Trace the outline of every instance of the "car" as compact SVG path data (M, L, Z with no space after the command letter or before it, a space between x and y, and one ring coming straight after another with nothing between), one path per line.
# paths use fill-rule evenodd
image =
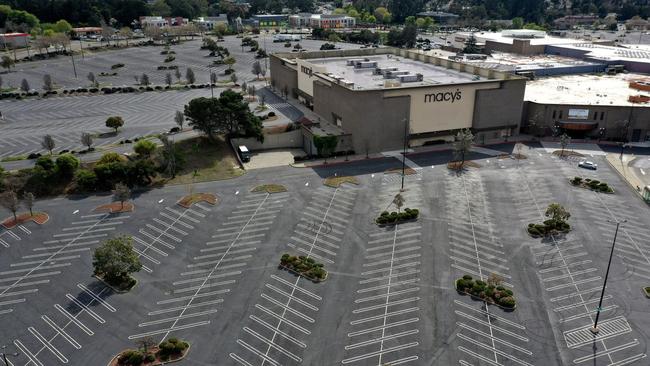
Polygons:
M597 170L597 164L594 163L590 161L582 161L577 165L580 167L585 169L596 170Z

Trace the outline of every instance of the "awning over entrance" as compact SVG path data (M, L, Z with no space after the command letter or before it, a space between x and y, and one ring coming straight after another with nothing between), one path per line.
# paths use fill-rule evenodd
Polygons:
M593 122L579 121L581 122L573 121L560 121L559 123L561 128L568 130L579 131L588 131L594 129L598 126L598 122Z

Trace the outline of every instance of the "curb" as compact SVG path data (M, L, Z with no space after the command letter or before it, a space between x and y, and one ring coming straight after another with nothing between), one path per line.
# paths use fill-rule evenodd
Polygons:
M621 170L620 172L618 168L617 169L614 165L607 157L607 155L606 154L605 159L610 167L614 170L616 171L616 172L622 180L628 184L634 193L635 192L643 201L643 196L642 196L640 191L628 180L624 174L621 174ZM627 167L627 163L626 166L624 167Z

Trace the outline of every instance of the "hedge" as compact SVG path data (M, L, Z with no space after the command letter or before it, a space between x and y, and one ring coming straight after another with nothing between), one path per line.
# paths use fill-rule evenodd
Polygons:
M287 253L282 255L280 262L280 266L286 268L310 279L318 281L323 280L326 278L327 273L322 263L318 263L312 258L308 258L304 256L292 256Z
M382 212L380 216L376 219L376 223L381 225L382 224L391 224L414 219L417 219L419 215L419 210L415 209L405 208L405 210L401 212L390 212L386 211Z
M515 307L516 303L512 290L503 287L498 285L497 286L489 284L481 280L474 280L471 275L466 275L456 281L456 287L458 291L472 295L492 304L496 304L506 308L512 309Z

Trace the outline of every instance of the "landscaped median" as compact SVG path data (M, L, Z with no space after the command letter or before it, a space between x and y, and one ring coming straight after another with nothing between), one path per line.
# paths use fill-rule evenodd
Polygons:
M419 210L415 209L405 208L404 211L398 212L394 212L383 211L380 215L375 221L377 225L391 225L416 220L419 216Z
M114 202L98 206L93 210L94 212L117 213L132 212L135 208L134 204L130 202Z
M253 193L266 193L270 194L277 193L287 192L287 190L285 186L278 184L266 184L262 185L258 185L250 191Z
M614 191L606 182L602 182L597 180L593 180L589 178L585 179L577 176L569 180L571 185L579 187L602 193L613 193Z
M215 205L218 200L216 195L209 193L192 193L194 194L187 195L181 198L177 203L181 207L188 209L194 204L199 202L203 202L207 203L211 205Z
M541 224L531 223L528 224L527 229L528 234L536 238L568 233L571 229L571 226L566 222L571 216L569 212L564 209L565 208L557 203L551 203L548 207L545 213L545 216L550 218Z
M329 177L325 179L324 184L325 185L334 188L339 188L342 184L347 183L356 185L360 184L357 178L353 176L335 176L333 177Z
M18 225L22 224L29 221L32 221L40 225L45 224L49 219L49 215L44 212L35 212L31 215L28 211L27 213L23 213L18 215L14 218L13 216L6 219L1 223L3 227L9 230L13 228Z
M328 273L323 267L323 263L317 263L313 258L309 258L305 256L293 256L287 253L284 253L281 258L279 267L287 270L293 273L306 278L314 282L321 282L327 279Z
M514 310L516 307L516 302L513 291L495 283L490 283L480 280L474 280L471 275L466 275L455 281L455 286L458 292L472 296L472 298L479 299L486 302L486 303L496 305L505 310Z
M190 344L176 338L171 338L160 343L159 345L151 347L145 347L142 349L129 349L120 353L112 359L108 366L156 366L178 361L182 360L186 356L190 349Z

